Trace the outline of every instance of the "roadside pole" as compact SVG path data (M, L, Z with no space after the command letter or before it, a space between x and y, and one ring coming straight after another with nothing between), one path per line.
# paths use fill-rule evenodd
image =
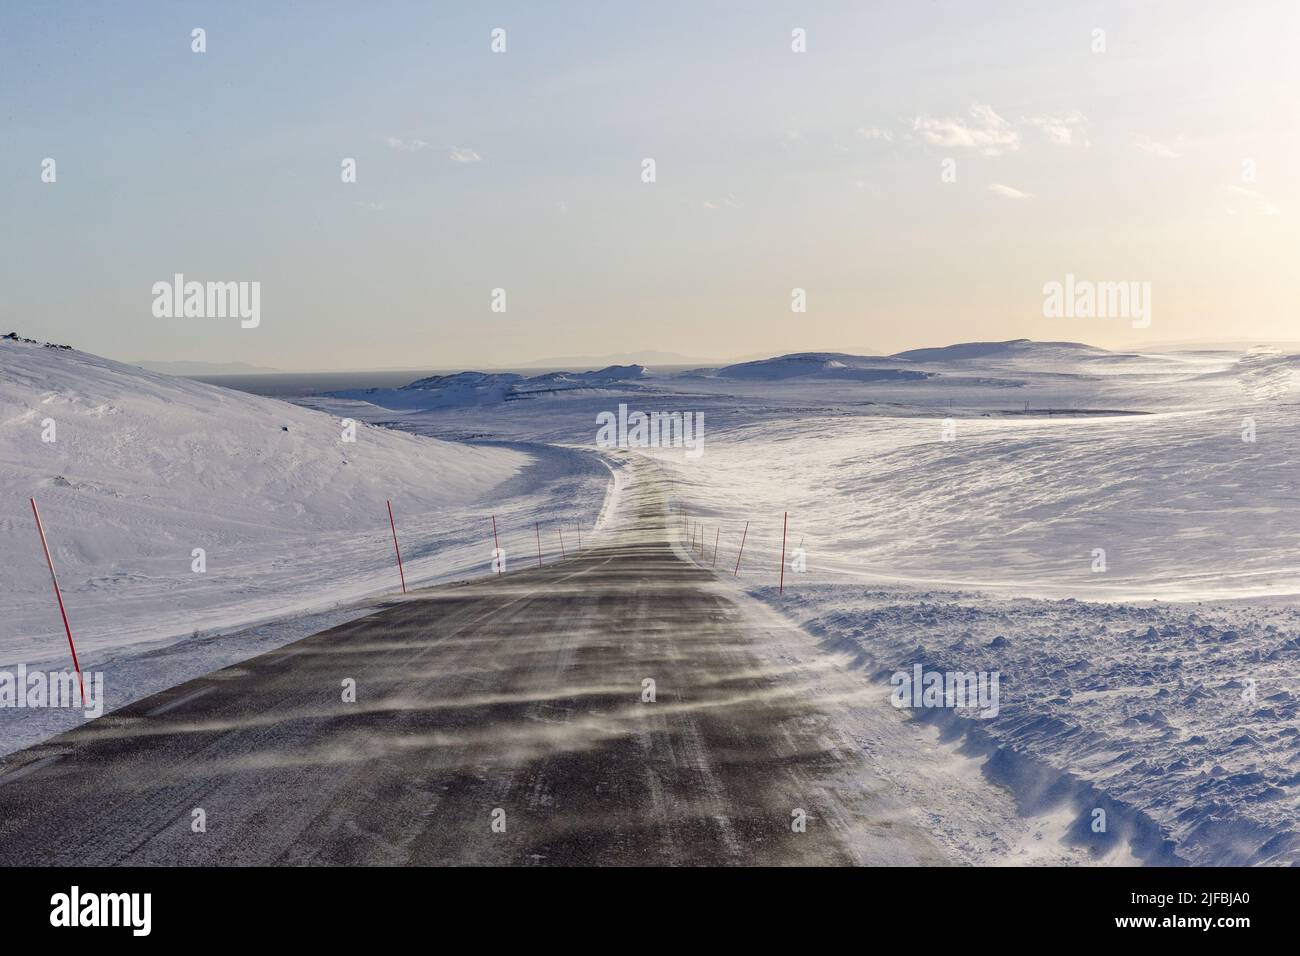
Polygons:
M86 705L84 686L84 681L77 657L64 604L61 597L61 590L58 582L37 506L34 498L30 498L31 505L51 576L59 608L67 636L75 669L78 677L83 709Z
M396 534L391 501L387 501L387 505L394 544L403 594L407 593L404 577L404 571Z

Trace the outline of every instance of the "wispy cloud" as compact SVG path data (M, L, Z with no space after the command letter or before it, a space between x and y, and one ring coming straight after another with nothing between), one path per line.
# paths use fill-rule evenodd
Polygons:
M1264 195L1254 190L1234 184L1228 184L1223 188L1228 200L1228 212L1234 215L1244 207L1266 217L1281 216L1281 209Z
M895 138L893 132L888 129L873 127L861 127L856 132L859 137L866 140L873 140L882 141L888 143L893 143Z
M393 149L408 152L416 152L433 149L433 145L422 140L418 139L404 139L394 136L389 136L385 138L386 145Z
M1086 134L1087 118L1078 111L1072 111L1060 116L1042 114L1023 117L1021 121L1039 130L1054 144L1064 146L1080 145L1088 146L1089 142Z
M1181 154L1172 147L1166 144L1152 139L1144 135L1139 135L1135 141L1134 145L1139 150L1163 159L1174 159L1179 158Z
M1033 195L1003 184L997 183L993 183L988 186L989 190L1005 198L1016 200L1025 200L1034 198Z
M912 128L930 144L947 148L957 147L974 149L987 156L997 156L1007 152L1015 152L1020 148L1021 140L1019 132L989 105L976 103L971 106L969 121L958 118L933 118L923 114L916 116Z
M383 140L389 147L395 150L413 153L440 149L433 144L418 138L405 139L397 136L388 136ZM454 147L447 152L447 159L460 164L471 164L481 162L481 157L473 148L465 147Z
M702 201L702 208L709 210L719 210L725 208L739 209L742 205L734 194L729 193L718 199L710 199Z

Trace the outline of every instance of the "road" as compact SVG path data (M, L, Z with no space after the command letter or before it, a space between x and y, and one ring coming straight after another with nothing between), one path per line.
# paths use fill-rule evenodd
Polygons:
M945 859L839 733L825 698L811 692L807 674L761 652L765 625L682 551L653 465L628 465L609 530L581 553L547 566L418 591L374 614L165 691L6 759L0 769L0 864L137 865L187 864L710 865L937 863ZM356 702L343 700L348 680L355 681ZM646 679L654 680L655 700L643 700Z

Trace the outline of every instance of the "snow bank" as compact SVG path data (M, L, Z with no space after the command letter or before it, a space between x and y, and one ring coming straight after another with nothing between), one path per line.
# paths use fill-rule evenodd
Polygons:
M1064 842L1100 855L1111 852L1117 835L1133 843L1134 855L1149 862L1213 865L1300 865L1300 816L1295 812L1300 779L1300 612L1295 606L1119 604L994 599L980 594L890 588L815 585L790 587L782 597L770 586L753 592L797 620L835 651L853 651L860 666L881 683L920 664L926 671L999 672L1001 705L997 715L983 720L966 711L935 708L911 711L920 720L939 722L946 736L965 740L966 750L986 757L985 774L1015 791L1024 813L1039 815L1059 807L1068 818ZM1097 808L1108 815L1104 833L1092 829Z

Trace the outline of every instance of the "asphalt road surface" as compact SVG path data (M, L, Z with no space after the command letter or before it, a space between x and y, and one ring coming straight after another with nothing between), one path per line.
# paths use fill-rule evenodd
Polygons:
M610 530L584 551L556 564L419 591L374 614L157 694L4 760L0 768L0 864L102 865L325 864L647 865L938 863L943 857L837 731L824 699L810 692L805 674L781 669L756 651L763 625L683 553L653 466L629 466ZM356 702L344 701L346 680L355 681ZM643 701L646 679L655 683L655 701Z

